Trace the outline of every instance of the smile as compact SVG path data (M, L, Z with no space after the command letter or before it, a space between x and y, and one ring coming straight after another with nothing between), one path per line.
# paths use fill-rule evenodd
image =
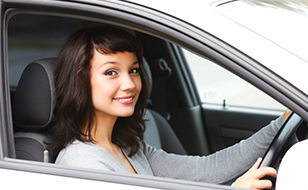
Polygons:
M129 104L133 102L134 98L134 96L130 96L130 97L116 98L114 98L114 100L124 104Z

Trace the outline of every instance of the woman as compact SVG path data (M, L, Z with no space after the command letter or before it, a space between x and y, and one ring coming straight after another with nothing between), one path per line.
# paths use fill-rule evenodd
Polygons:
M276 170L267 167L258 169L261 159L256 159L263 155L279 128L283 122L284 118L280 117L248 139L226 149L209 156L183 156L167 153L162 150L158 150L143 142L144 122L142 118L147 100L147 79L142 62L142 45L135 37L127 32L114 28L102 27L81 29L73 34L64 45L59 55L55 73L56 104L55 109L55 117L57 124L55 128L57 137L53 144L56 153L60 151L55 164L59 164L111 171L176 178L222 184L232 180L234 176L244 173L252 164L253 166L232 184L236 187L262 189L271 187L271 182L267 180L259 180L266 175L276 177Z

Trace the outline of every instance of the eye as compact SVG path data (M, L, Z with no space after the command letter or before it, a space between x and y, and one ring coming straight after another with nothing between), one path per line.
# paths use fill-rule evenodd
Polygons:
M140 69L138 68L134 68L132 69L131 69L129 73L134 74L139 74Z
M104 72L104 75L111 76L116 76L118 74L117 71L113 70L106 70L108 71Z

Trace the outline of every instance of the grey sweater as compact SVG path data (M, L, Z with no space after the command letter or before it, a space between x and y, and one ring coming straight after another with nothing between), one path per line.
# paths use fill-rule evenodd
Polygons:
M128 150L122 150L136 171L140 175L148 175L173 178L188 180L199 181L211 183L222 184L228 182L241 174L251 167L258 157L262 157L266 151L283 122L283 117L281 116L267 125L249 138L238 143L230 147L207 156L187 156L171 154L167 153L161 149L157 149L147 144L143 147L132 157L128 157ZM61 150L56 160L56 164L92 169L128 173L106 150L99 146L89 142L82 142L75 140L72 144L68 145L65 149Z

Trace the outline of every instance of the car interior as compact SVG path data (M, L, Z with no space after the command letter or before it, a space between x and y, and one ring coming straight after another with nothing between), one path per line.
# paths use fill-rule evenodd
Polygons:
M157 115L165 119L163 121L159 120L163 125L169 123L188 154L198 154L202 155L210 153L225 147L231 145L248 136L271 120L278 116L277 111L272 114L258 112L255 114L244 109L235 111L224 109L219 110L203 107L198 95L195 84L192 77L181 48L174 44L159 38L139 32L133 31L138 38L143 42L145 52L144 57L151 71L152 84L151 95L149 98L149 106L150 110L155 110L152 114L155 120ZM19 96L26 97L25 95L19 95L19 88L23 88L23 93L27 93L28 87L22 87L24 78L19 79L27 64L37 60L52 57L56 57L61 45L68 36L79 27L87 27L102 24L78 19L49 16L25 15L21 14L13 17L9 23L8 34L9 38L8 43L8 48L11 83L11 90L13 106L13 116L21 117L18 112L22 112L19 106L15 101ZM25 128L22 121L21 125L17 122L23 118L14 119L15 131ZM233 128L241 132L233 134L224 131L225 128ZM229 125L237 125L236 127L232 126L225 126L226 121L222 124L220 118L230 119ZM23 23L31 22L32 27L23 27ZM251 128L244 132L243 126L247 126L249 122ZM15 49L18 48L24 53L22 55ZM61 26L54 30L53 25ZM39 106L45 102L49 102L43 99ZM31 108L35 103L28 103ZM44 90L39 88L37 93L41 94L40 90ZM23 112L29 114L27 108ZM37 33L28 32L28 30L32 30ZM28 116L23 116L26 121ZM41 30L35 30L39 26ZM223 129L218 125L224 125ZM218 139L224 138L221 142ZM17 101L21 104L21 99Z
M52 111L54 102L53 95L53 71L56 60L55 53L51 53L51 56L41 57L36 55L39 59L29 59L29 63L18 65L19 61L9 61L12 66L11 75L16 84L11 84L11 89L12 111L15 135L14 133L16 158L35 161L45 161L49 160L45 150L49 151L49 158L52 154L48 148L48 143L52 139L51 129L54 124L52 120ZM146 53L151 51L146 51L144 62L150 81L150 94L148 108L145 115L146 124L145 141L159 148L163 148L166 152L181 154L187 154L187 152L179 139L170 124L170 115L167 111L166 100L167 95L165 83L174 74L165 59L168 55L165 56ZM24 20L28 20L39 19L34 15L25 15L17 16L16 23L13 17L11 26L8 33L12 43L9 42L9 47L14 45L15 39L19 40L20 36L16 37L14 35L13 28L19 28ZM134 32L138 37L142 38L146 41L144 48L162 47L165 48L165 53L170 48L168 42L149 36ZM97 23L87 22L82 20L68 19L62 25L69 21L76 26L68 32L61 32L61 35L67 35L60 40L63 40L76 28L97 25ZM43 19L58 23L60 18L47 16ZM20 69L20 78L17 76L19 73L13 70L18 67L25 67ZM57 51L61 48L58 44ZM168 100L168 102L175 104L174 102ZM208 153L207 148L203 149ZM187 101L184 96L183 100ZM37 22L41 22L40 18ZM26 38L34 38L32 36ZM24 41L28 40L24 37ZM176 85L182 86L180 83ZM191 120L193 120L193 114Z
M193 155L207 155L234 144L248 137L284 112L284 110L272 110L256 108L227 106L223 104L216 105L212 104L207 104L200 100L195 79L183 48L175 43L158 36L123 27L135 35L142 41L144 48L144 63L150 79L150 95L148 101L148 107L145 115L146 125L145 142L171 153ZM105 23L64 16L45 15L25 13L13 16L8 23L8 57L14 134L15 152L15 158L25 160L44 162L53 162L49 159L55 155L48 148L52 135L52 128L54 124L52 114L54 103L53 75L57 54L66 38L73 32L79 28L100 25ZM203 59L212 59L202 56L197 55Z

